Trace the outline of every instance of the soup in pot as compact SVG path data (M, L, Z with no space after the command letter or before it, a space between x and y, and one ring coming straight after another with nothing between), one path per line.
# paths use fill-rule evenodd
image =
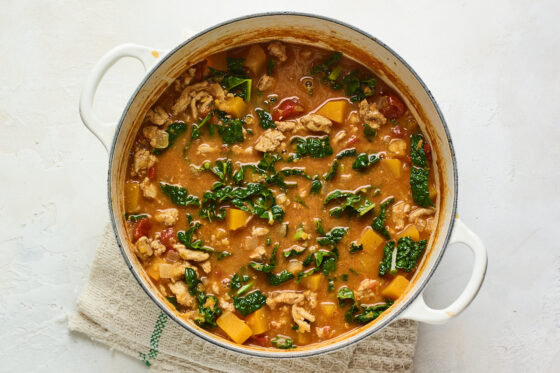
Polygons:
M149 278L177 315L238 344L285 349L291 349L331 339L375 320L406 292L436 224L437 191L430 144L403 100L368 68L336 52L306 46L275 41L233 49L210 56L189 68L173 82L146 114L130 153L124 190L127 228L134 250Z

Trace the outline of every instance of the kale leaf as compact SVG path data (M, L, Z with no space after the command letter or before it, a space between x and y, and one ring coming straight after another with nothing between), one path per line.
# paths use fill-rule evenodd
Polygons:
M328 194L323 205L325 206L332 201L341 200L342 202L339 206L335 206L329 210L330 215L336 217L341 217L345 211L350 214L358 214L359 216L363 216L374 208L375 204L370 201L359 192L369 189L369 186L365 188L362 188L356 192L345 192L338 190L336 190Z
M386 220L386 210L389 204L394 203L394 198L390 198L384 202L380 205L380 210L379 215L375 217L371 225L373 229L383 235L385 238L390 239L390 235L386 228L385 224Z
M352 165L353 169L362 171L373 165L378 162L380 158L377 154L370 154L369 156L365 153L361 153L361 154L357 156Z
M415 166L424 168L428 166L427 159L423 145L424 143L424 139L422 134L412 134L410 137L411 144L410 147L410 152L412 164Z
M355 301L354 291L345 286L344 286L340 288L339 289L337 293L337 298L340 306L343 306L347 301L351 301L353 304Z
M317 238L317 242L322 246L328 246L335 247L342 239L348 231L349 227L334 227L328 232L323 236Z
M222 121L223 124L218 124L218 133L221 138L223 143L229 145L237 143L240 143L244 141L243 130L243 126L244 122L240 119L223 118Z
M354 242L352 242L350 248L349 252L352 253L353 253L364 250L363 249L363 244L357 244Z
M310 193L313 194L319 194L322 188L322 184L320 180L318 175L315 175L312 180L311 184Z
M292 139L291 143L296 145L296 158L300 158L304 156L309 156L313 158L323 158L333 154L333 151L329 143L329 136L319 137L313 137L311 136L303 138L301 137L296 137Z
M259 121L260 125L263 129L276 128L276 126L274 122L270 113L262 109L256 109L256 112L259 118Z
M327 181L332 180L335 176L338 169L339 164L337 159L335 159L332 164L327 174L326 174L322 177Z
M209 253L215 252L213 248L204 246L204 245L201 239L193 240L193 236L196 231L201 227L201 222L195 222L193 223L191 215L187 213L187 220L190 228L186 231L178 231L177 236L178 241L184 244L188 249L202 251Z
M275 336L271 341L274 346L280 349L293 349L297 347L298 346L294 345L293 341L291 338L282 336Z
M268 276L270 285L274 286L278 286L281 284L294 278L295 276L294 274L284 269L281 273L277 274L270 273Z
M379 275L383 276L388 273L395 274L399 268L409 273L416 265L427 245L427 240L414 241L409 237L401 237L396 246L394 241L388 241L384 248L384 255L379 266Z
M428 185L429 169L421 168L413 166L410 171L410 185L414 202L423 207L433 206L433 202L431 200Z
M223 313L219 306L218 299L213 295L207 295L199 289L198 285L202 282L198 278L196 272L191 268L185 268L185 281L189 289L190 294L195 296L197 300L199 314L194 319L195 323L204 327L211 327L216 326L216 319Z
M353 157L358 155L357 150L354 148L346 148L348 149L344 149L337 154L336 159L338 159L339 160L344 158L345 157Z
M345 315L346 321L350 323L366 324L372 321L378 317L392 305L394 301L390 300L384 303L372 306L366 306L366 307L355 304L352 305Z
M413 134L410 136L411 144L410 154L413 167L411 168L410 175L410 183L413 199L415 203L423 207L433 206L433 202L431 200L428 186L429 168L425 151L423 146L424 142L424 137L420 134Z
M345 95L350 98L351 102L356 102L361 101L367 97L371 96L374 94L377 83L375 78L360 79L356 71L352 71L351 73L347 75L343 78L343 82L345 86Z
M363 131L364 135L369 142L373 141L373 138L377 135L377 131L370 126L369 124L365 123L363 123Z
M234 306L243 316L247 316L262 307L266 304L266 297L260 290L256 290L243 297L233 297Z
M183 187L161 182L160 187L164 194L168 196L174 204L185 207L190 205L198 207L200 206L199 198L193 195L189 195L187 190Z

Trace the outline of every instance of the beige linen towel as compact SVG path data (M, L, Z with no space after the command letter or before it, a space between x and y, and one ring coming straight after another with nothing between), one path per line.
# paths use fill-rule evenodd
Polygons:
M242 355L215 346L193 335L171 320L149 299L128 270L118 248L112 229L108 226L97 252L90 277L77 303L77 312L69 316L69 329L84 333L94 340L144 361L155 372L278 372L342 372L355 373L378 372L411 372L417 336L417 322L404 320L393 323L378 333L354 345L339 351L315 357L292 359L265 359Z

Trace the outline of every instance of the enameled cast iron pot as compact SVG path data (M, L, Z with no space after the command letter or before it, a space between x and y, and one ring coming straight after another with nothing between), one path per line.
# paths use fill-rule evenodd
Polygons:
M395 320L408 319L435 324L445 323L465 309L476 295L484 279L487 263L486 250L479 238L468 229L456 216L457 193L457 171L454 150L445 120L429 90L408 64L390 48L372 36L354 27L335 20L315 15L283 12L251 15L226 22L199 33L168 52L131 44L122 45L108 52L96 65L88 78L80 99L80 112L83 122L99 139L109 151L108 190L109 209L113 228L125 262L140 285L152 300L171 318L190 332L211 343L241 353L263 357L302 357L333 351L349 345L377 332ZM127 159L138 129L146 112L167 87L189 66L218 51L252 43L269 41L275 39L310 45L343 52L345 56L352 58L373 69L380 78L401 94L430 140L434 151L436 177L439 187L438 203L439 211L438 224L428 246L428 250L417 271L406 294L400 298L390 310L373 322L345 335L311 346L285 351L239 345L212 334L178 317L167 306L144 272L127 237L124 219L124 194L122 188L125 180ZM141 61L147 73L128 102L118 123L101 123L92 109L95 92L106 71L122 57L132 57ZM438 265L448 245L464 242L474 253L473 271L465 289L453 303L444 309L433 309L425 304L422 292Z

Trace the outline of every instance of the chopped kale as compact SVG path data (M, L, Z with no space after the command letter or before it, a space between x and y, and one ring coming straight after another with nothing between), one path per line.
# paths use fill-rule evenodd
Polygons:
M278 286L281 284L294 278L295 276L294 274L286 270L283 270L282 272L278 274L270 273L268 276L270 285L274 286Z
M380 304L373 306L360 306L355 303L350 308L345 315L346 321L350 323L362 324L366 324L372 321L378 317L392 305L393 301L390 300L385 303Z
M334 227L328 232L323 236L317 238L317 242L322 246L329 246L334 248L342 239L348 231L349 227Z
M214 249L209 247L205 247L201 239L193 240L193 236L196 231L201 227L201 222L194 222L193 224L192 217L187 213L187 220L190 228L186 231L178 231L177 236L178 241L184 244L188 249L202 251L209 253L214 252Z
M323 158L333 154L333 151L329 143L329 136L319 137L313 137L311 136L303 138L301 137L296 137L292 139L291 143L296 145L296 158L300 158L305 156L309 156L313 158Z
M193 195L189 195L187 190L181 186L164 183L160 183L160 187L164 194L168 196L174 204L181 206L194 206L199 207L200 203L199 198Z
M361 101L367 97L371 96L374 94L377 83L376 78L360 79L357 73L358 72L354 71L344 77L343 81L345 88L345 95L350 98L351 102L356 102Z
M390 239L390 235L386 228L385 224L386 220L386 210L389 204L393 203L394 198L390 198L384 202L380 205L380 211L378 215L374 219L371 225L373 229L383 235L385 238Z
M410 137L411 144L410 145L410 152L412 164L417 167L424 168L428 166L427 159L423 145L425 140L421 134L412 134Z
M306 247L295 245L284 251L283 250L283 255L286 259L287 258L298 256L305 252L306 248Z
M277 335L279 336L274 337L271 341L274 346L280 349L293 349L297 347L294 343L292 339L288 337L281 336Z
M332 164L327 174L326 174L322 177L327 181L328 181L332 180L335 176L339 165L338 160L335 159Z
M247 316L262 307L266 304L266 297L260 290L256 290L243 297L233 297L234 306L238 312L242 314L243 316Z
M217 261L219 261L225 258L234 255L230 252L226 251L219 251L217 257Z
M240 143L244 141L243 130L243 126L244 122L240 119L225 118L221 119L223 124L217 124L218 132L219 136L221 137L224 144L231 145L236 143Z
M174 122L169 125L166 130L169 136L168 139L168 146L165 148L158 148L153 150L153 154L159 155L161 154L172 146L177 138L187 129L187 125L183 122Z
M410 136L411 142L411 148L410 152L412 164L413 166L410 171L410 183L413 199L415 203L423 207L433 206L430 196L428 184L429 172L429 167L425 151L423 146L424 142L424 137L420 134L413 134Z
M314 219L314 220L316 227L316 232L322 235L325 235L324 229L322 225L322 220L317 218Z
M322 188L322 184L320 180L318 175L315 175L312 180L311 184L310 193L313 194L319 194Z
M342 306L350 300L353 304L355 301L354 291L345 286L344 286L340 288L339 289L337 293L337 298L340 306Z
M237 290L241 288L242 284L246 283L251 280L250 276L246 275L240 275L236 272L232 277L232 278L229 284L230 289L235 290Z
M227 70L226 72L210 68L210 79L220 83L224 89L233 94L242 98L246 101L250 101L252 81L247 75L244 66L245 59L241 58L227 58Z
M250 101L251 97L251 93L252 79L229 75L224 78L222 84L225 89L237 96L241 97L246 101Z
M348 279L348 274L342 274L341 277L342 281L345 281L345 283Z
M369 124L365 123L363 123L363 131L364 135L369 142L373 141L373 138L377 135L377 131L370 126Z
M336 190L328 194L323 205L326 206L329 202L339 200L343 202L339 205L334 207L329 210L330 215L336 217L341 217L344 212L346 212L351 215L357 214L362 217L374 208L375 204L370 201L359 192L369 189L369 186L359 190L356 192L345 192L338 190Z
M399 268L409 273L416 265L427 245L427 240L414 241L409 237L401 237L396 246L394 241L387 242L384 248L384 255L379 266L379 275L383 276L388 273L395 274Z
M259 118L259 121L260 125L263 129L276 128L276 125L275 125L273 120L271 114L265 110L261 109L256 109L256 112Z
M212 166L210 162L206 162L201 166L200 170L201 172L205 171L209 171L219 178L221 182L226 183L232 180L233 174L233 165L231 159L219 159L214 162L214 166Z
M218 303L218 299L213 295L206 295L202 290L201 292L198 285L202 282L198 278L195 271L191 268L185 268L185 281L189 289L190 294L196 297L198 306L199 315L194 320L199 326L208 327L216 326L216 319L223 313Z
M267 63L267 73L270 77L272 75L274 71L275 63L273 59L271 58L270 58Z
M380 158L379 158L377 154L370 154L369 156L365 153L361 153L361 154L357 156L352 165L353 169L362 171L373 165L378 162Z
M354 242L352 242L350 248L349 252L351 253L355 253L363 250L363 244L357 244Z
M339 160L344 158L345 157L353 157L358 155L357 150L354 148L346 148L348 149L344 149L337 154L336 159L338 159Z
M146 214L131 214L125 213L125 220L127 220L132 222L136 222L142 219L147 218L148 218L148 215Z
M178 310L179 309L179 305L177 301L176 297L167 296L166 299L169 302Z
M430 170L413 166L410 171L410 184L413 198L414 202L423 207L433 206L433 202L431 200L428 185L429 171Z
M245 186L233 186L218 182L213 185L212 190L205 192L203 196L202 207L200 214L211 221L214 219L224 220L225 216L225 209L220 205L223 203L230 203L242 210L258 216L271 222L275 221L282 221L284 214L282 208L277 205L272 191L261 183L249 183Z

